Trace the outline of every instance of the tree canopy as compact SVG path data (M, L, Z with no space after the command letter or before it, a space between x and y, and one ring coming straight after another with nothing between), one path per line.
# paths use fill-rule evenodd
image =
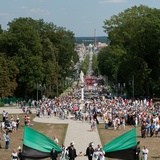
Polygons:
M70 31L62 27L58 27L52 23L47 23L42 20L43 19L35 20L29 17L25 18L19 17L8 23L8 30L3 31L0 26L0 60L5 64L0 72L3 76L0 80L1 88L0 92L1 98L12 96L19 97L31 97L35 98L36 96L37 85L46 86L40 89L42 93L50 91L50 96L56 96L56 91L57 86L61 87L58 82L67 77L71 77L74 73L74 69L69 67L72 63L76 63L78 60L78 54L74 51L75 43L75 39L74 34ZM5 85L3 88L3 81L5 81ZM4 89L8 85L8 90ZM6 80L4 79L4 75L6 76Z
M138 6L134 6L125 10L117 15L113 15L109 20L105 20L103 25L104 30L107 34L110 42L109 46L102 50L98 56L100 72L104 75L106 75L112 80L116 83L124 83L128 84L128 83L132 78L133 75L135 78L134 82L135 84L135 94L138 98L139 96L152 97L153 95L160 96L160 35L160 10L158 9L152 8L142 5Z

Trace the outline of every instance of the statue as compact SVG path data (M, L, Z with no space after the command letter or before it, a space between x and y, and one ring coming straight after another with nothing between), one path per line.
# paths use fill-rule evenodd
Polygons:
M84 74L81 70L80 77L80 79L83 84L84 82Z

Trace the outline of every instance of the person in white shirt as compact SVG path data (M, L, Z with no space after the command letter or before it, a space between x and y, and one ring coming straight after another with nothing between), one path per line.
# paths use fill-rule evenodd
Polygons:
M158 132L160 132L160 126L158 122L156 122L155 129L155 134L157 138Z
M99 155L99 160L105 160L105 155L104 157L105 153L102 148L100 148Z
M142 150L142 160L147 160L148 155L149 151L145 145L144 148Z
M62 147L62 152L60 158L60 160L67 160L68 158L68 152L64 144L63 143L61 149Z
M136 115L135 120L135 127L139 126L138 125L138 117Z
M117 128L118 130L121 126L120 125L120 118L117 118Z
M125 130L125 122L126 124L125 119L123 116L121 122L122 120L122 124L120 125L122 125L122 129Z
M12 132L15 133L16 133L16 121L14 119L11 123L12 128Z
M99 156L99 153L97 148L96 147L93 153L92 160L98 160Z
M115 118L114 117L112 121L113 125L115 131L117 128L117 122Z
M13 160L18 160L18 155L15 149L14 149L11 155L12 159Z
M5 122L6 118L6 114L5 110L3 110L2 115L2 121Z
M54 137L54 141L58 146L59 141L57 137L55 135Z

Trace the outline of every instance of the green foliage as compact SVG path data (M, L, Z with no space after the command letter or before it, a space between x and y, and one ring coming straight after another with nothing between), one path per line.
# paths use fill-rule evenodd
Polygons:
M112 81L117 81L118 77L119 70L121 65L122 61L126 61L125 60L124 56L125 58L126 53L123 49L118 46L109 46L100 51L100 52L98 56L98 63L99 61L98 65L102 75L106 75L110 77L111 80L112 78Z
M135 78L135 93L137 97L141 96L152 97L153 93L160 97L160 56L159 52L160 48L160 9L152 9L146 6L142 5L138 7L136 6L127 9L123 12L122 12L117 15L113 15L110 19L105 21L103 26L104 30L108 33L110 42L110 46L100 51L98 58L100 71L103 75L107 75L109 78L117 83L124 83L128 84L133 74Z
M2 102L0 102L0 107L4 107L4 103Z
M83 62L80 67L80 71L83 71L84 75L86 75L89 68L89 57L91 57L87 54Z
M3 32L2 26L0 24L0 34L4 33Z
M98 76L99 72L98 65L97 55L95 53L92 58L92 68L95 75Z
M13 93L17 86L16 77L19 71L16 65L16 64L12 58L8 57L4 54L0 53L0 96L1 98L9 96L13 96Z
M18 18L8 23L8 30L0 34L0 53L5 53L6 58L2 55L0 60L5 64L2 69L2 71L5 71L5 77L0 71L0 82L1 86L0 96L3 97L13 96L20 97L36 97L37 84L45 84L46 88L44 89L42 94L46 94L45 92L50 91L50 96L54 96L56 91L54 90L57 86L59 78L60 79L72 76L74 72L73 67L73 63L76 63L78 60L78 56L74 49L75 42L74 35L71 31L66 31L65 28L58 27L52 23L45 23L42 19L38 20L34 20L31 18ZM60 85L58 90L62 90Z

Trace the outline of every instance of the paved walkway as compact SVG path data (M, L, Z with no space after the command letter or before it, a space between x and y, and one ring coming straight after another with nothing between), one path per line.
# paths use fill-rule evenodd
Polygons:
M68 124L68 127L64 143L67 146L69 146L70 142L73 141L74 141L76 150L77 150L77 154L81 153L79 152L85 153L86 149L87 148L89 143L92 142L94 143L94 149L99 143L101 146L101 142L99 136L98 131L90 131L91 125L90 123L79 121L77 121L73 119L68 119L62 120L57 117L52 116L51 118L45 117L41 118L35 117L33 121L37 122L46 123L51 123ZM22 110L15 107L8 107L6 108L0 108L0 114L4 110L10 114L15 113L22 113ZM85 157L78 157L75 159L79 160L81 160ZM86 158L84 159L87 159L87 156Z

